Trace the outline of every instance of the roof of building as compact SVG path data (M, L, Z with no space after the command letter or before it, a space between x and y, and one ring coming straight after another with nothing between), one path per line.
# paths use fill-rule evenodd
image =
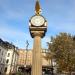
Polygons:
M8 49L18 48L16 46L11 43L10 43L6 41L3 41L0 37L0 46Z

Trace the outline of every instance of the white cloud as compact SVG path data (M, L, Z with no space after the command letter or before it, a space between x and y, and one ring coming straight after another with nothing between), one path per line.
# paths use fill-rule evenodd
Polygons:
M11 24L10 20L14 20L14 24L16 20L25 21L23 20L28 20L29 15L31 15L32 14L33 16L32 12L34 12L34 5L32 0L18 0L18 3L17 0L0 0L0 17L1 15L0 20L0 39L1 37L5 40L12 42L16 45L22 48L23 47L25 47L25 41L28 40L29 40L30 46L32 49L32 39L29 32L28 33L26 29L25 32L22 30L20 30L16 28L15 29L14 25L12 29L12 22ZM47 45L46 42L50 41L50 37L47 36L50 36L50 32L53 36L53 34L55 35L54 33L65 31L66 32L75 33L75 0L71 0L73 1L69 0L66 4L66 1L64 0L51 0L45 1L45 2L44 4L42 0L41 1L43 8L43 10L46 10L42 13L44 13L48 21L48 29L46 37L45 36L42 40L42 47L44 48L46 47L47 49ZM9 27L8 22L10 22L10 26ZM27 21L24 23L27 24Z
M5 41L13 42L13 44L14 44L20 48L24 48L25 47L25 43L27 39L30 43L32 43L32 39L30 35L30 33L21 31L21 30L16 29L12 28L7 25L6 26L6 22L4 26L4 23L2 26L1 24L0 31L0 38L1 38ZM29 46L31 49L32 45L32 44L30 44Z
M0 0L0 7L1 13L2 11L1 15L2 14L4 18L9 19L13 19L17 20L15 19L24 20L25 17L29 15L27 14L30 14L29 10L33 10L29 8L33 5L29 3L31 2L27 0L28 1L22 0L23 1L19 0L17 3L17 0ZM26 3L27 1L27 5ZM24 4L24 2L25 2L25 3ZM2 9L3 10L1 10L1 9Z

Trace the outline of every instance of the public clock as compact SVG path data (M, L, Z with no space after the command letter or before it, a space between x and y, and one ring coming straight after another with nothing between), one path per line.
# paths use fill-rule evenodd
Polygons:
M30 21L33 26L40 26L44 25L45 21L44 17L40 15L36 15L32 17Z

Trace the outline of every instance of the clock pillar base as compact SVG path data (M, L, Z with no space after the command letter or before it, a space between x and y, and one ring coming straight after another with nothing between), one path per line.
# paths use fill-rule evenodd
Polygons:
M32 54L33 52L32 57L32 75L42 75L42 64L41 51L41 36L40 35L36 35L35 37L34 35L34 42L33 49Z

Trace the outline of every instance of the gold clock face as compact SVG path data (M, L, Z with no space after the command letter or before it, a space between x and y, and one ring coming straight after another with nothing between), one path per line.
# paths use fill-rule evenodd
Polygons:
M45 21L44 17L43 17L39 15L36 15L32 17L31 20L31 24L35 26L39 26L43 25Z

